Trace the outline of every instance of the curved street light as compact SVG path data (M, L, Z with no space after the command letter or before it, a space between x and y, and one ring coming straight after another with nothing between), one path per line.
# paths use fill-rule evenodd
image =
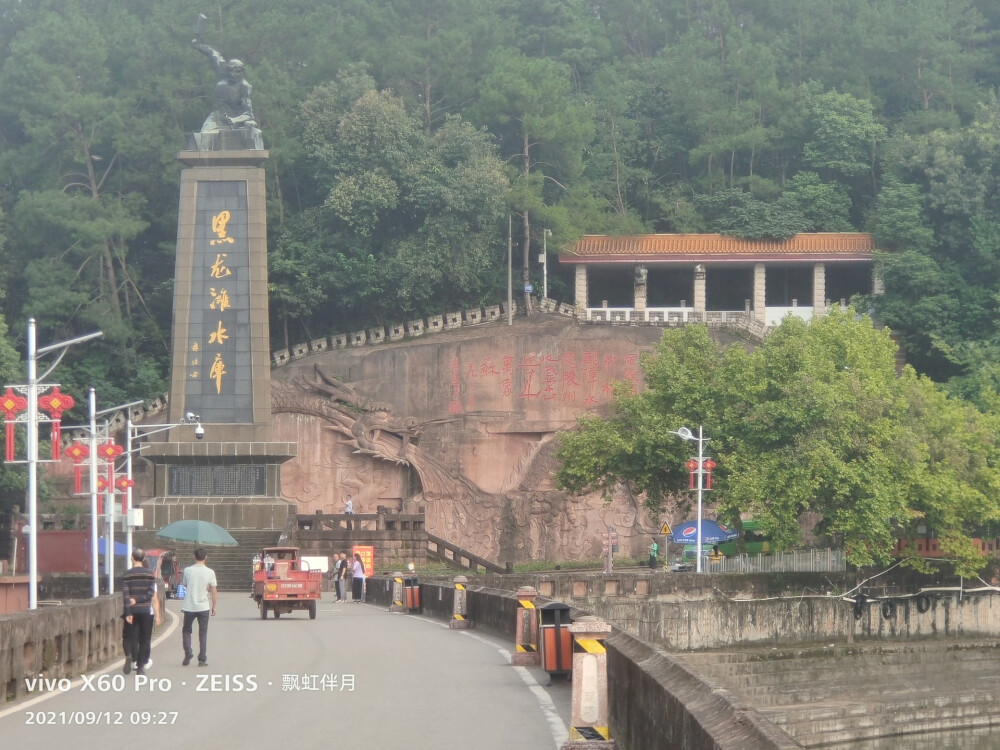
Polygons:
M693 434L691 430L685 426L680 427L677 431L670 431L670 434L674 434L687 441L696 441L698 445L697 470L697 510L696 555L696 572L702 573L702 517L704 482L704 444L710 440L704 437L703 428L699 424L698 435Z

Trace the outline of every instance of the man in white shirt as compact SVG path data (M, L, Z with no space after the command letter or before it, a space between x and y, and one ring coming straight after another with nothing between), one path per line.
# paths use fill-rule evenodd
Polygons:
M207 666L207 640L209 616L215 616L218 596L217 582L215 572L206 565L207 553L202 547L194 550L195 564L184 569L182 583L186 588L186 596L181 607L184 617L182 632L182 641L184 653L183 666L189 665L193 657L192 642L193 621L197 620L199 625L199 647L198 662L199 666Z
M353 530L353 516L355 512L354 506L352 497L351 499L349 496L346 502L344 511L349 517L347 520L347 530Z

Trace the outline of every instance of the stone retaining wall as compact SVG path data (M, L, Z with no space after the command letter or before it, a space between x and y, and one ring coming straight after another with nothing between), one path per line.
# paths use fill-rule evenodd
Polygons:
M0 616L0 685L4 688L0 695L0 702L11 702L27 695L25 677L72 678L121 655L121 594L94 599L74 601L58 606Z
M802 747L788 735L764 719L753 707L740 703L726 691L706 682L664 653L615 628L608 642L609 709L612 735L621 750L647 750L651 748L670 748L674 750L791 750ZM471 586L467 591L468 614L475 627L510 640L513 647L516 621L517 597L511 592ZM433 582L420 583L423 614L442 619L451 619L454 593L453 584ZM392 604L393 578L370 578L367 594L368 601L388 606ZM574 618L585 613L573 610Z
M631 570L610 575L581 571L528 574L489 574L478 578L487 585L510 592L521 586L533 586L541 596L584 609L645 641L667 649L698 650L772 644L940 637L1000 637L1000 590L988 587L961 591L944 585L920 595L919 591L937 582L906 575L863 587L866 594L857 613L854 602L835 593L853 590L858 573L822 574L809 573L770 575L656 574Z

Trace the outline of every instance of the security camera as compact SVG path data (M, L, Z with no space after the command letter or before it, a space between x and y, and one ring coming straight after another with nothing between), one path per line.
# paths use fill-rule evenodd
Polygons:
M196 415L192 412L187 412L185 415L185 421L188 422L194 422L196 419Z
M204 438L205 430L199 422L196 427L194 431L194 436L195 434L196 439L200 440Z

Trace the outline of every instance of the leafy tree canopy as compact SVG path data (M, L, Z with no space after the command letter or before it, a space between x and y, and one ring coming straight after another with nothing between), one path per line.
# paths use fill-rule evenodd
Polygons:
M571 492L609 488L623 481L655 513L662 512L666 499L687 488L685 464L692 447L671 433L685 425L692 429L702 425L710 441L707 452L719 464L714 473L711 507L722 520L756 519L781 549L800 545L805 517L822 518L814 532L845 547L851 564L866 565L889 562L896 536L912 534L919 520L931 525L945 542L958 570L967 576L986 563L969 541L1000 516L1000 502L993 486L1000 478L994 420L907 369L902 379L895 374L895 346L887 332L848 308L807 323L790 316L757 349L721 348L701 326L666 331L656 351L643 359L647 389L636 395L620 390L611 418L586 417L576 430L561 433L559 484Z

